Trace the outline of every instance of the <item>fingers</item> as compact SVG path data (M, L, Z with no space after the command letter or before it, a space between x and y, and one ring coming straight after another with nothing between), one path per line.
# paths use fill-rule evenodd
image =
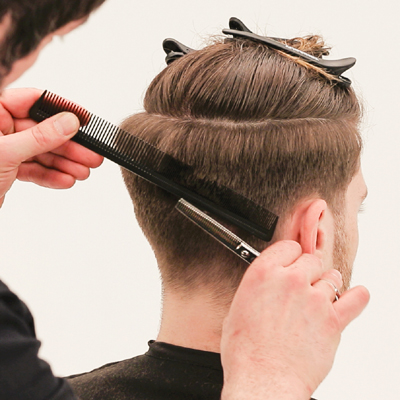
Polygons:
M29 119L29 110L43 92L35 89L12 89L3 92L0 99L0 207L7 192L11 187L16 178L25 181L33 182L42 186L52 188L69 188L78 180L85 180L90 174L89 168L98 167L104 161L102 157L76 143L68 142L78 130L80 125L79 119L72 113L64 112L47 119L39 124Z
M341 333L349 323L359 316L368 304L370 296L368 290L362 286L355 287L345 292L338 298L337 288L341 288L343 284L342 277L339 271L333 269L324 273L318 281L313 285L314 289L317 289L325 293L333 304L332 305L336 313L339 324L339 329Z
M370 297L369 291L365 287L361 286L357 286L349 290L342 294L339 301L332 304L336 312L337 316L339 320L340 328L343 331L346 326L353 320L358 317L367 305L369 301Z
M29 162L21 165L18 171L17 178L22 181L34 183L43 187L54 189L66 189L70 188L74 185L76 181L75 177L65 173L52 169L47 168L37 163L33 162Z
M76 133L79 128L79 120L73 113L60 113L27 130L2 137L1 150L1 156L4 164L10 167L15 167L24 161L35 156L52 150L60 146L72 137Z
M296 242L287 240L283 240L275 243L270 246L261 253L259 257L258 256L252 265L267 264L270 266L281 266L285 267L291 265L295 260L301 256L302 252L301 246Z
M298 260L288 267L291 271L293 275L299 279L299 283L304 283L309 285L314 283L319 280L323 271L323 265L322 260L314 255L304 253ZM305 283L302 279L306 279Z
M103 157L77 143L72 141L69 141L61 146L53 150L52 153L61 156L77 163L81 164L90 168L95 168L99 167L102 163L104 159Z
M104 159L103 157L92 151L73 141L68 141L59 147L51 151L52 154L57 155L83 165L90 168L95 168L99 167L102 163ZM15 129L17 132L26 130L34 127L37 123L30 119L15 120ZM34 161L41 162L37 157Z
M33 165L38 164L46 168L56 170L69 175L78 180L84 180L88 178L90 174L90 168L79 163L77 163L63 157L58 156L52 153L46 153L39 156L33 158L29 160L29 162L22 163L19 169L17 179L24 181L32 181L29 179L25 179L24 176L28 166L31 171L30 166Z
M343 281L341 273L337 270L335 269L331 269L325 272L324 272L320 279L326 280L327 282L331 282L335 287L339 289L342 288L343 284Z
M328 298L333 302L339 298L339 289L343 286L343 282L341 273L335 269L331 269L323 273L320 279L313 284L313 287L327 294Z
M7 89L2 92L0 99L0 101L4 109L8 111L14 118L27 118L29 115L29 110L42 94L43 90L36 89L32 88L21 88L19 89Z
M14 125L19 118L27 118L29 114L29 110L42 93L42 91L37 89L9 89L3 91L0 97L0 131L6 134L12 133L16 130Z
M250 266L243 277L242 282L238 290L239 294L247 296L255 291L262 290L272 285L275 289L279 288L279 296L289 298L295 292L299 297L303 293L308 292L311 288L312 283L319 279L322 273L322 262L318 257L308 254L302 254L301 246L297 242L289 241L281 241L272 245L261 253Z
M252 266L256 268L261 268L286 267L297 270L292 273L301 279L300 275L303 275L311 284L317 281L321 276L323 267L322 262L319 258L313 255L304 253L302 255L302 249L299 243L292 241L286 240L277 242L269 247L260 254L253 263Z
M244 287L256 285L260 282L264 281L271 272L271 270L289 266L297 260L301 255L301 247L297 242L291 241L280 241L270 246L261 253L250 266L246 272L243 281L243 285Z
M322 261L316 256L309 254L302 254L301 246L297 242L285 240L274 243L262 252L251 265L247 271L247 275L255 273L255 280L264 279L265 273L274 268L281 267L285 267L289 269L293 276L293 283L298 285L307 284L311 284L318 280L322 273Z

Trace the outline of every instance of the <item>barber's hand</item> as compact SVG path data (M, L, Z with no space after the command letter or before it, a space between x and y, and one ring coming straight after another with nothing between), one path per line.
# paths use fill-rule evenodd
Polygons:
M60 189L70 188L78 180L84 180L89 176L90 168L98 167L102 162L102 157L74 142L68 141L77 131L79 127L79 119L71 113L62 113L48 119L39 124L29 119L29 109L43 92L35 89L9 89L4 91L0 97L0 207L2 204L6 193L10 188L15 179L32 182L45 187Z
M301 254L301 247L297 242L281 241L269 247L250 266L239 287L224 325L221 344L221 355L224 372L224 386L221 400L253 400L257 399L292 400L308 400L317 387L330 371L343 329L362 312L369 300L369 292L363 287L356 287L342 294L339 300L335 301L335 287L339 288L343 285L340 273L335 270L324 272L321 261L316 257L309 254Z

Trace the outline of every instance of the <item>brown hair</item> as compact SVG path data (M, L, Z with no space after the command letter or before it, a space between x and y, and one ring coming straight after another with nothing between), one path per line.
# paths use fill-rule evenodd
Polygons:
M360 105L353 90L339 85L320 72L263 45L247 40L236 39L216 43L173 62L154 79L147 91L144 102L145 112L130 117L121 126L195 168L188 184L203 187L205 179L227 186L284 218L301 199L314 196L325 199L332 208L339 209L346 189L357 170L361 148L361 141L358 130L361 113ZM122 172L134 205L136 216L156 254L164 283L170 287L190 290L203 285L211 286L221 293L236 289L247 265L174 210L177 199L127 171ZM315 54L326 49L314 36L300 40L293 40L291 44ZM250 237L237 229L238 234L258 248L266 248L266 243Z
M11 25L0 47L0 80L9 72L14 62L26 56L30 53L35 50L43 38L71 22L85 17L100 6L105 0L6 0L0 0L0 20L7 15L11 15Z

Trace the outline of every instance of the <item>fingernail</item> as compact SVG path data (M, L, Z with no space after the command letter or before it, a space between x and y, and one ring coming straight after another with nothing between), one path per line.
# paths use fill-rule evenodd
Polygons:
M342 275L339 270L335 269L332 269L330 272L331 274L336 276L337 278L342 279Z
M73 114L68 112L64 112L60 114L59 115L53 122L55 127L60 134L65 136L69 136L74 133L78 130L80 125L79 122L78 118Z

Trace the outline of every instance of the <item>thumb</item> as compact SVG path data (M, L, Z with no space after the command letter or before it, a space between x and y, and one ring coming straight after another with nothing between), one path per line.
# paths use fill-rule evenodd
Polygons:
M31 128L20 132L2 137L1 142L3 160L15 166L32 157L52 150L60 146L71 138L78 130L80 125L79 120L73 113L63 112L45 120Z
M353 320L358 317L367 305L369 301L370 297L369 291L365 287L361 286L357 286L347 291L340 296L340 299L333 304L334 307L340 322L340 329L342 330Z

